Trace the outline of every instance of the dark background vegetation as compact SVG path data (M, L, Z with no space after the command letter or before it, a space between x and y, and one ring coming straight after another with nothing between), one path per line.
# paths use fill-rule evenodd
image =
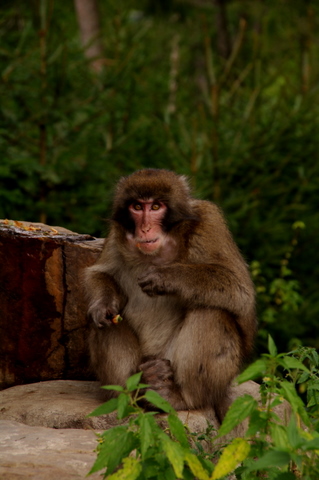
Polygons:
M315 0L148 0L87 0L97 12L99 38L94 34L87 49L83 48L83 26L72 2L59 0L2 0L0 31L0 218L43 222L98 236L105 235L113 187L118 177L143 167L167 168L190 176L196 196L217 202L224 210L231 230L251 268L257 289L260 330L257 348L263 352L268 331L272 334L280 350L288 350L299 344L318 347L319 207L319 3ZM91 58L87 50L96 45L99 58Z

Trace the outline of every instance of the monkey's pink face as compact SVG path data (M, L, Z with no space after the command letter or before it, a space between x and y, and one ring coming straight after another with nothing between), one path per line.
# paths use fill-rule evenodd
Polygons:
M141 252L148 255L153 255L157 253L164 241L164 233L162 227L162 221L165 215L167 208L165 204L161 202L151 199L146 200L138 200L130 205L129 209L135 224L135 231L134 236L128 234L128 240Z

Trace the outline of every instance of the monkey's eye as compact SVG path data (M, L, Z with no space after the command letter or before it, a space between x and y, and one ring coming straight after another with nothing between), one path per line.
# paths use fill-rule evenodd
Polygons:
M160 204L156 203L155 202L152 206L152 210L159 210L160 208Z
M134 210L138 210L136 211L142 210L142 205L140 203L137 203L133 204L133 206Z

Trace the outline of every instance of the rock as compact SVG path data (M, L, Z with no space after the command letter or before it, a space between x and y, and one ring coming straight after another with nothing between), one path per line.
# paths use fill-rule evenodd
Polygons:
M58 429L65 429L69 428L76 429L107 429L118 424L115 414L111 414L101 417L87 417L87 415L104 402L101 397L101 390L98 382L82 381L57 380L25 385L21 385L9 388L0 392L0 419L13 420L31 426L40 426Z
M16 386L0 392L0 480L21 480L31 478L36 480L84 478L94 462L96 442L93 433L83 429L105 430L119 424L115 413L97 417L87 418L87 415L103 402L98 382L61 380L43 382L27 385ZM189 432L199 434L206 431L208 423L214 428L210 435L212 439L217 433L219 425L211 409L200 411L182 411L178 413L180 418L188 427ZM201 441L203 447L208 453L220 450L227 441L244 435L248 421L244 421L225 437L212 441ZM241 386L234 385L231 394L232 400L246 393L259 400L259 386L254 382L247 382ZM289 409L286 403L275 408L276 412L282 419L287 420ZM162 428L167 428L167 415L158 415L157 419Z
M80 235L60 227L51 227L42 224L25 222L0 221L0 322L1 332L0 355L0 388L23 383L29 383L44 380L61 379L90 379L87 357L86 344L87 329L86 308L82 287L82 274L83 268L95 262L102 248L103 240L98 240L88 235Z
M81 381L59 380L16 386L0 392L0 419L13 420L32 426L42 426L59 429L64 428L74 428L83 429L92 428L105 430L118 424L115 413L97 417L86 417L89 413L103 403L99 382ZM212 410L185 411L179 412L180 419L189 426L190 431L197 432L206 431L208 421L217 431L219 424ZM251 381L240 385L233 385L231 392L232 401L246 393L259 400L259 385ZM290 412L286 403L276 407L276 412L286 423ZM247 421L238 426L232 436L239 436L243 435L247 426ZM159 421L165 422L165 416L159 416Z
M22 480L26 479L39 480L61 480L84 479L91 468L96 458L95 449L97 445L96 435L92 431L69 429L56 429L40 427L32 427L8 420L0 420L0 480ZM100 473L96 473L87 478L94 480L101 478Z

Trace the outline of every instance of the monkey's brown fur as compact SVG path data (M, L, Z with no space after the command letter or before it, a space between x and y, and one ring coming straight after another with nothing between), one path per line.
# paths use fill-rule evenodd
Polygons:
M92 364L102 384L116 384L123 385L128 377L139 370L143 370L143 380L160 393L178 410L214 407L220 420L228 409L227 392L230 383L239 372L242 364L252 351L256 328L254 290L248 270L217 206L207 201L198 200L191 197L186 178L165 170L145 169L121 179L116 189L111 229L99 260L86 271L86 284L89 302L89 315L95 322L90 335L89 346ZM163 245L157 253L148 255L128 246L129 235L134 238L136 226L127 208L136 200L149 198L161 201L167 209L161 223L161 241ZM107 319L119 313L124 320L117 325L111 325Z

